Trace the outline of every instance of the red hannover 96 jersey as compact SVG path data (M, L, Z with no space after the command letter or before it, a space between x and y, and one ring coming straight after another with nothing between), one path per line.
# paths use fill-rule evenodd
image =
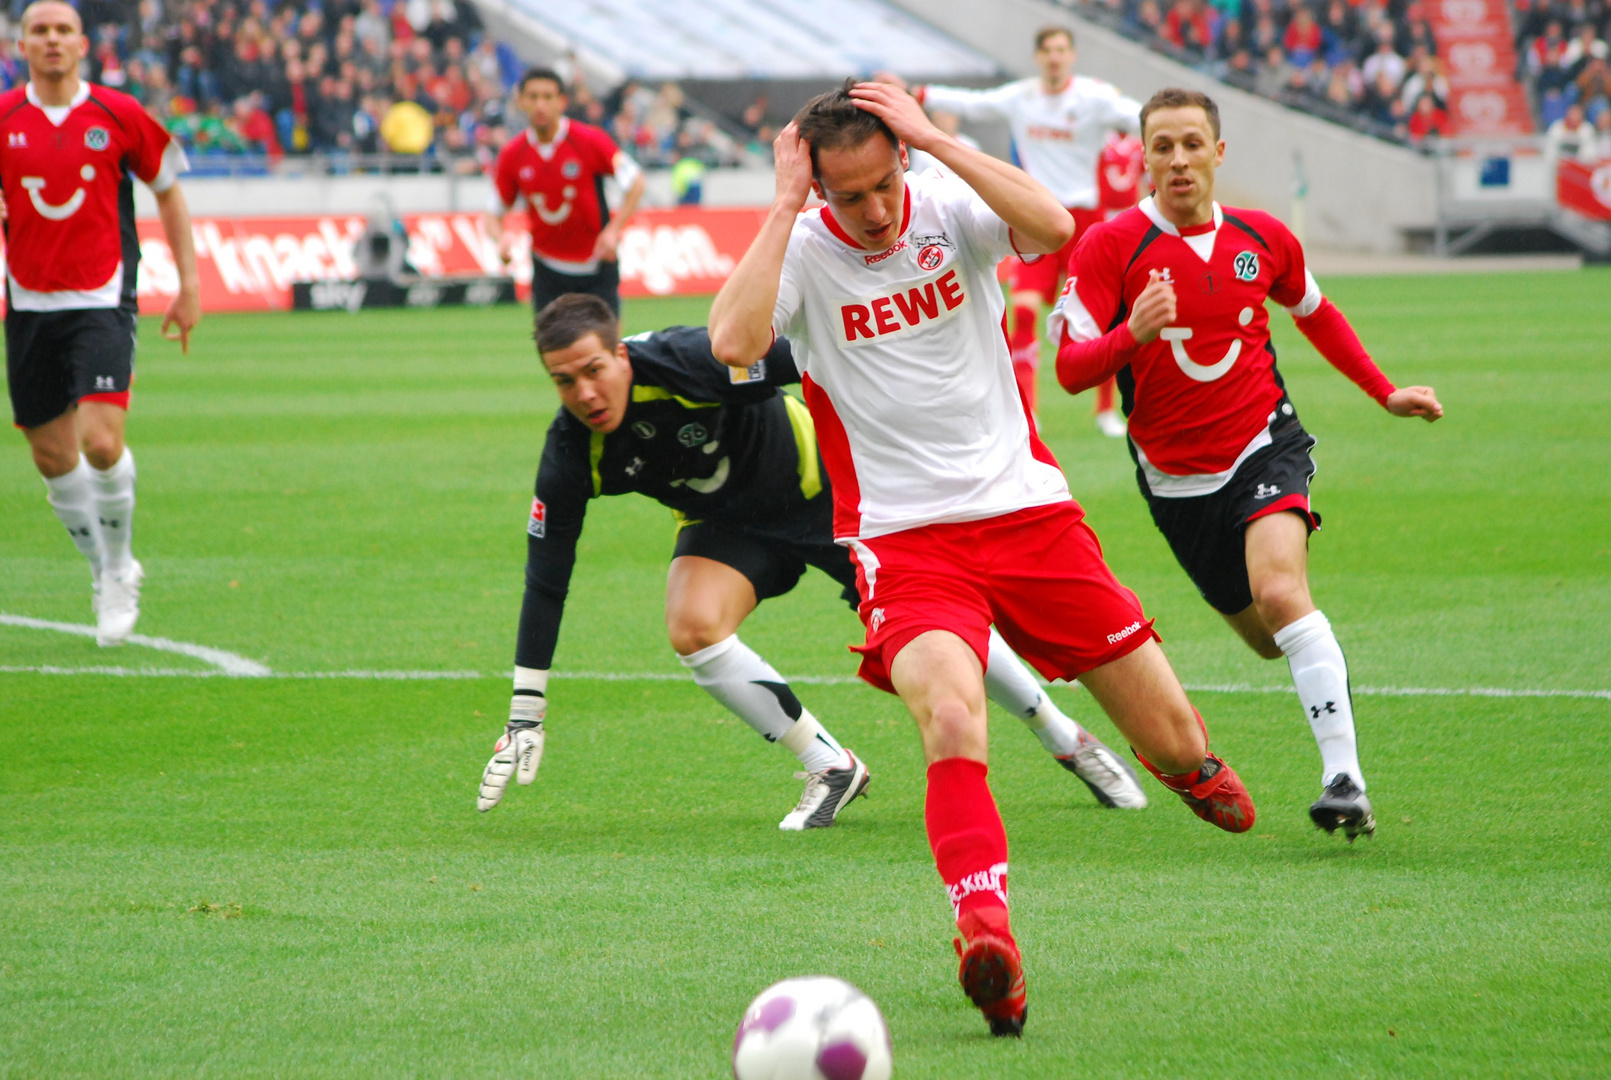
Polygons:
M509 141L500 153L495 166L495 185L503 208L513 208L523 198L528 211L533 254L555 270L579 275L596 271L593 253L598 235L610 218L603 187L605 177L613 176L625 187L637 176L637 166L621 152L608 134L595 126L562 118L553 142L539 144L532 129Z
M1121 347L1111 355L1129 360L1112 362L1131 405L1129 432L1139 463L1154 493L1177 498L1206 494L1223 487L1243 459L1270 441L1269 428L1283 396L1269 334L1266 297L1288 309L1326 358L1382 403L1393 389L1306 269L1302 247L1284 224L1266 212L1214 206L1213 222L1184 231L1165 220L1151 198L1090 230L1075 249L1066 290L1053 314L1050 330L1060 340L1059 377L1071 391L1102 373L1070 370L1078 343L1114 343ZM1154 270L1173 283L1177 299L1177 319L1149 344L1136 344L1123 324Z
M5 229L10 308L37 311L126 307L133 311L139 248L135 224L131 175L163 192L187 166L182 151L132 96L84 81L69 106L42 107L30 84L0 94L0 182L8 213Z
M1133 134L1114 133L1109 137L1098 160L1098 183L1099 205L1110 217L1123 210L1135 206L1150 187L1145 183L1144 158L1144 147L1139 137Z

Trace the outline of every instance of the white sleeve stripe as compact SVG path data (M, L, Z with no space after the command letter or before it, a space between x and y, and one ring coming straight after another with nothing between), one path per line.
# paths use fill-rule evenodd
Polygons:
M1054 344L1061 343L1063 328L1067 325L1069 336L1073 341L1090 341L1101 337L1103 332L1080 300L1075 287L1075 279L1070 278L1062 295L1047 320L1047 336Z
M1295 318L1302 318L1313 314L1318 308L1324 298L1318 285L1312 274L1306 268L1305 273L1306 291L1299 303L1285 309Z
M161 163L157 173L148 184L151 190L159 193L170 189L175 183L179 174L189 171L190 165L182 148L177 139L171 139L163 152Z
M633 159L623 151L618 150L612 160L613 176L623 189L630 188L641 173L641 169Z

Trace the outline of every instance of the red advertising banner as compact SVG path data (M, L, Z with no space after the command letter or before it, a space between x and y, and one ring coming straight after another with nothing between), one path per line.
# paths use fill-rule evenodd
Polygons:
M1557 172L1557 199L1561 206L1593 219L1611 221L1611 158L1592 165L1573 160L1561 160Z
M367 224L362 214L286 217L197 218L192 222L204 312L284 310L289 308L292 282L351 280L357 276L353 247ZM623 296L702 295L716 293L759 230L764 209L689 207L641 211L627 224L619 251ZM509 214L504 227L515 237L516 255L509 267L502 266L479 213L404 215L409 261L427 278L511 273L523 298L530 282L529 235L524 214ZM178 273L159 221L138 221L142 258L137 286L142 314L162 313L178 289Z
M1426 8L1449 85L1450 135L1532 134L1534 128L1531 114L1523 89L1514 77L1517 61L1506 0L1431 0Z

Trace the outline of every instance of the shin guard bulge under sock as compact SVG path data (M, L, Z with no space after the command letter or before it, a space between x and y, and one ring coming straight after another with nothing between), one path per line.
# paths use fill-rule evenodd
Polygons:
M1288 659L1291 675L1320 751L1323 764L1322 785L1328 784L1340 774L1347 773L1363 792L1365 784L1360 768L1346 659L1326 617L1318 609L1275 632L1274 641Z
M680 656L681 662L692 672L695 682L770 742L780 742L791 750L809 773L847 765L850 759L841 746L801 704L781 675L761 657L742 643L736 634L694 653Z
M97 516L95 487L92 476L95 471L81 455L75 467L62 475L44 479L49 503L82 555L89 561L93 576L99 581L103 563L102 536Z
M988 767L985 763L964 758L946 758L929 765L925 812L926 829L936 864L956 916L988 908L1007 909L1008 846L1004 827L987 782Z
M91 469L95 492L95 506L101 533L103 569L108 573L119 574L132 566L132 517L135 506L136 469L132 450L125 446L119 459L107 470Z

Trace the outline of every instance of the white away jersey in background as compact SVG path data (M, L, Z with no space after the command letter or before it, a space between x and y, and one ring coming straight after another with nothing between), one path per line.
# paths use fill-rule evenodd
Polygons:
M1021 165L1029 174L1048 188L1066 207L1090 209L1098 206L1097 163L1111 130L1139 131L1140 103L1121 94L1111 83L1075 75L1059 93L1045 94L1038 77L1015 81L987 91L934 85L923 88L921 100L925 106L970 120L1006 121Z
M1003 300L995 265L1014 252L1008 227L961 179L933 172L906 175L905 208L900 234L892 248L872 253L854 243L825 207L801 214L789 238L772 325L777 334L789 336L834 492L836 539L869 538L932 523L978 520L1071 498L1060 470L1032 456L1029 427L1002 330Z

